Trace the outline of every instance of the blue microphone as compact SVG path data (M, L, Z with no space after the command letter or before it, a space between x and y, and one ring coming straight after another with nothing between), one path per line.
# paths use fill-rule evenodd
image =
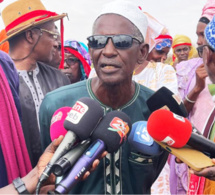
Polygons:
M128 141L131 146L136 150L144 154L151 155L157 155L161 153L162 151L161 146L154 141L152 137L148 134L147 127L147 122L145 121L137 121L139 122L135 122L132 126L132 129L130 134L128 137Z

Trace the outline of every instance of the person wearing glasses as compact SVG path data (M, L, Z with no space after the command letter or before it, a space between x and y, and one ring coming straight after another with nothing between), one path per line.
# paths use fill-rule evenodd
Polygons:
M208 137L208 131L205 129L209 121L209 117L213 111L214 103L212 100L208 87L208 84L211 84L208 74L204 66L203 61L201 57L197 58L193 58L189 60L181 62L176 65L176 69L178 82L179 92L186 108L189 114L188 118L193 125L206 137ZM170 160L171 174L170 181L172 185L170 185L172 194L176 194L181 191L185 195L189 190L196 194L202 194L203 192L205 180L203 177L199 177L192 175L194 174L189 175L187 165L183 164L179 164L175 163L175 157L171 156ZM197 41L197 45L200 46L204 44L205 35L204 31L206 26L212 19L215 12L215 0L208 0L202 10L201 16L197 24L196 33L198 38ZM180 188L177 186L181 186Z
M5 25L7 36L0 44L9 41L9 54L14 62L19 75L19 91L22 119L22 127L24 134L26 144L30 158L33 167L37 164L38 160L42 153L40 138L38 115L40 105L46 93L51 91L59 87L70 83L68 78L58 70L47 65L53 58L55 51L58 46L57 38L59 34L55 30L55 26L54 21L61 19L67 14L59 15L53 12L47 11L40 0L18 0L5 7L2 11L2 18Z
M59 34L58 35L57 38L58 46L56 46L55 52L54 52L52 60L47 64L57 69L59 68L62 58L61 53L61 38L60 33L56 25L55 28L55 33Z
M121 0L116 0L104 5L102 10L93 25L92 35L87 38L88 42L89 51L97 76L53 91L46 95L40 109L40 120L42 144L44 148L51 142L49 133L50 119L56 109L63 106L72 106L80 97L89 97L99 102L103 109L105 114L114 110L118 110L127 114L130 118L132 123L142 120L147 120L150 114L146 101L153 93L153 91L139 84L132 80L133 72L137 63L144 63L148 54L148 45L144 42L147 26L147 19L145 15L137 5L135 1ZM89 175L88 179L77 184L70 193L75 194L150 194L151 185L155 181L166 161L168 154L162 150L159 154L152 156L140 153L132 148L127 141L122 146L116 153L108 154L100 162L96 170Z
M211 80L212 84L207 84L207 87L211 95L212 96L210 96L213 102L215 101L215 53L215 17L213 17L209 24L208 24L204 30L204 38L201 45L197 48L198 53L201 58L203 58L203 63L210 80ZM203 190L202 194L215 194L215 167L213 166L204 169L198 172L190 169L190 173L194 174L205 179L206 177L206 179L202 186ZM215 141L215 134L214 117L213 113L215 112L215 108L213 105L211 116L209 116L209 121L207 122L211 124L209 124L208 135L207 137L212 141ZM208 102L202 102L203 105L208 104ZM215 159L212 159L212 161L215 165ZM211 122L209 122L211 118ZM206 127L208 126L207 124Z
M71 83L75 83L79 81L87 79L89 75L91 68L90 69L91 62L90 55L80 43L74 40L66 40L64 43L64 69L61 69L62 72L66 75L67 75L70 80Z

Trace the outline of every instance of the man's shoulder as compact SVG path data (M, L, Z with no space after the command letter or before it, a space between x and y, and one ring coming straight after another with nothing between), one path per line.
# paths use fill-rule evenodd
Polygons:
M51 65L48 65L42 62L37 62L38 65L40 69L42 69L48 71L54 72L58 74L59 72L61 75L61 71L60 70L50 66Z
M63 82L63 85L68 84L70 84L70 81L68 77L58 69L57 69L46 64L42 62L37 62L40 72L44 75L48 75L47 76L49 75L55 78L55 80L59 82Z
M142 96L150 97L154 92L153 90L149 89L149 88L137 83L135 84L138 84L140 88L140 92L139 95Z

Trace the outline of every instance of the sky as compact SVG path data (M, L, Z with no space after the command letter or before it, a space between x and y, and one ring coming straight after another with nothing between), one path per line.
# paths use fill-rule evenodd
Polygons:
M137 0L143 10L147 12L154 17L168 28L170 35L174 37L177 34L182 34L186 35L191 38L193 44L196 44L197 37L195 33L196 31L196 26L202 12L202 9L206 2L206 0ZM41 0L45 6L47 10L53 11L59 14L62 13L68 13L69 21L66 17L64 20L64 35L65 39L73 39L87 43L86 38L91 35L92 29L92 25L103 5L108 2L112 1L114 0ZM0 13L9 3L14 2L14 0L4 0L0 5ZM0 17L0 30L4 28L1 16ZM56 25L59 26L59 21Z

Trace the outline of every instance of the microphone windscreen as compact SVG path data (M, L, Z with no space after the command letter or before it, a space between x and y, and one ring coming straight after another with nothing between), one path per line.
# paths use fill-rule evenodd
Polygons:
M130 131L131 127L131 122L129 117L124 113L120 111L114 111L107 113L103 118L97 127L94 131L92 135L92 140L94 141L98 139L102 140L104 142L106 146L106 150L110 153L116 152L123 143L124 141L127 137Z
M128 141L131 146L136 150L144 154L151 155L158 155L162 151L160 145L156 143L153 139L149 134L147 130L147 122L145 121L139 121L132 124L132 129L129 136L128 137Z
M92 99L87 97L85 97L79 99L72 108L65 120L64 125L65 129L69 130L73 132L77 135L80 140L84 140L88 138L94 129L102 118L104 114L104 111L100 105L98 101Z
M67 131L64 127L64 121L68 114L72 108L70 107L62 107L55 111L55 112L52 117L51 121L50 130L50 136L52 141L57 138L61 135L65 136L64 135L68 132Z
M163 142L171 146L176 148L180 148L184 146L188 141L191 136L192 130L192 126L190 122L185 118L174 113L170 111L161 109L153 112L150 116L148 120L147 127L148 132L152 137L153 138L158 141Z
M162 109L167 109L173 112L178 115L185 117L189 116L188 115L187 111L181 99L175 94L171 91L165 87L162 87L154 93L146 102L148 106L150 111L152 112L159 109L164 108Z

